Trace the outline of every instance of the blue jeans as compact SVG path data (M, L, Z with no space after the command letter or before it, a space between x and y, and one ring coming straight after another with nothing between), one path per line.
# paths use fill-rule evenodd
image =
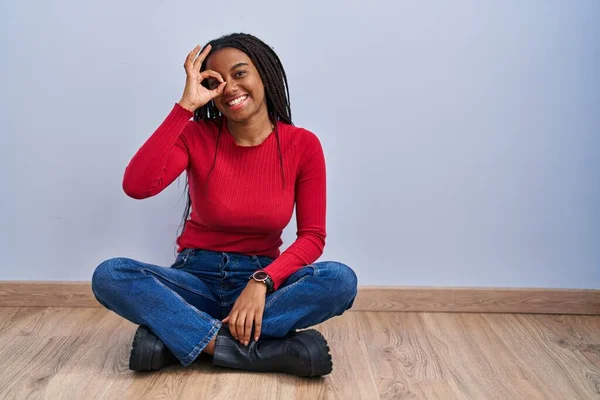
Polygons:
M126 258L115 258L104 261L95 269L92 279L92 290L98 302L108 309L136 324L147 326L172 352L184 367L190 365L216 335L222 324L221 320L229 314L237 298L248 282L250 276L253 272L270 264L274 259L261 256L250 256L238 253L216 252L199 249L185 249L178 254L174 264L169 267L157 266ZM341 263L328 261L315 263L304 267L294 273L273 293L267 296L263 313L261 337L279 338L296 329L306 328L342 314L352 307L357 291L357 276L351 268Z

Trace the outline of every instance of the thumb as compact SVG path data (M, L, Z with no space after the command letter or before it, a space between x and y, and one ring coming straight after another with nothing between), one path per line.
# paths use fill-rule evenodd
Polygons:
M231 316L228 316L222 320L222 323L225 323L229 321L230 317Z
M211 91L211 96L213 99L223 94L225 87L227 83L226 81L221 82L218 87L212 90Z

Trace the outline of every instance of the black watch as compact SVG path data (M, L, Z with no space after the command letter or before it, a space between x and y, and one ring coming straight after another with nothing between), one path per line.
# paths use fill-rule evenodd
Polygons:
M250 279L254 279L256 281L260 282L264 282L267 286L267 295L273 292L274 290L274 283L271 277L263 270L257 270L251 275Z

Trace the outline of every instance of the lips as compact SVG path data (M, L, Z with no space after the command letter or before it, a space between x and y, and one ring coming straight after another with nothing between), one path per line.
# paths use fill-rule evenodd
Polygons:
M232 109L237 109L241 107L247 99L249 96L245 94L228 101L225 103Z

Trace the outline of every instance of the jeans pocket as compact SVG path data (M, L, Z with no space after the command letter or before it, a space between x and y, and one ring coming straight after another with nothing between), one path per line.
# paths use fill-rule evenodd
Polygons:
M177 256L175 261L171 266L171 268L180 268L184 267L186 263L189 258L192 251L192 249L183 249Z

